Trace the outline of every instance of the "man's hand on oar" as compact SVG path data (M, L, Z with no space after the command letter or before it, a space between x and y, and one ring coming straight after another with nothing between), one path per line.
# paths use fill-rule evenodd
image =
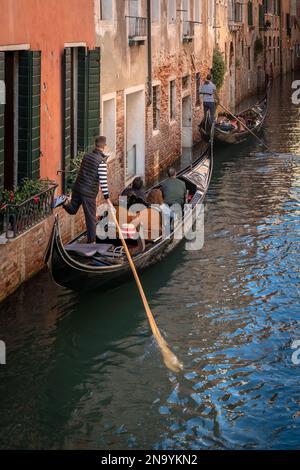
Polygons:
M183 368L183 366L176 356L170 349L167 343L162 336L157 326L152 313L145 294L137 272L133 261L117 219L113 205L109 198L107 201L109 205L110 210L115 223L124 249L126 254L138 288L150 325L154 336L162 354L164 362L167 368L171 370L176 373L179 373Z

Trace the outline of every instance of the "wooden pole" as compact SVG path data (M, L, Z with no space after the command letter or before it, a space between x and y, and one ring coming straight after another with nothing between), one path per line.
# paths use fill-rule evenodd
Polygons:
M183 369L183 365L179 361L175 354L171 351L167 343L161 334L157 326L149 305L141 283L133 261L120 227L115 213L115 210L110 200L108 199L109 206L113 219L115 223L124 249L126 254L138 288L150 325L154 336L161 351L165 365L168 368L174 372L178 373L179 371Z

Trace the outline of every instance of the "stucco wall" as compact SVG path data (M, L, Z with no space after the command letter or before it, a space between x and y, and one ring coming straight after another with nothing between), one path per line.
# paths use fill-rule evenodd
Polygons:
M39 50L42 54L41 81L41 176L50 178L58 181L57 170L61 168L62 148L62 55L66 43L84 43L90 48L95 48L94 5L94 0L0 0L0 46L28 44L32 50Z

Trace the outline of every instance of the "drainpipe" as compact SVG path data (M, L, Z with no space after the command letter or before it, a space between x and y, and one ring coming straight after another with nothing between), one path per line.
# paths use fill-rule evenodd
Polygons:
M148 91L148 95L147 106L150 106L152 103L152 23L151 4L151 0L147 0L147 50L148 72L148 79L147 83Z

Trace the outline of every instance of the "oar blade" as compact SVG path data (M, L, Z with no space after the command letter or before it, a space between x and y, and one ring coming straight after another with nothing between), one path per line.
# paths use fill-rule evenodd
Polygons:
M177 357L171 350L166 342L162 339L163 340L158 340L158 344L160 348L162 354L163 360L165 364L168 369L175 373L180 373L183 369L183 364L179 361Z

